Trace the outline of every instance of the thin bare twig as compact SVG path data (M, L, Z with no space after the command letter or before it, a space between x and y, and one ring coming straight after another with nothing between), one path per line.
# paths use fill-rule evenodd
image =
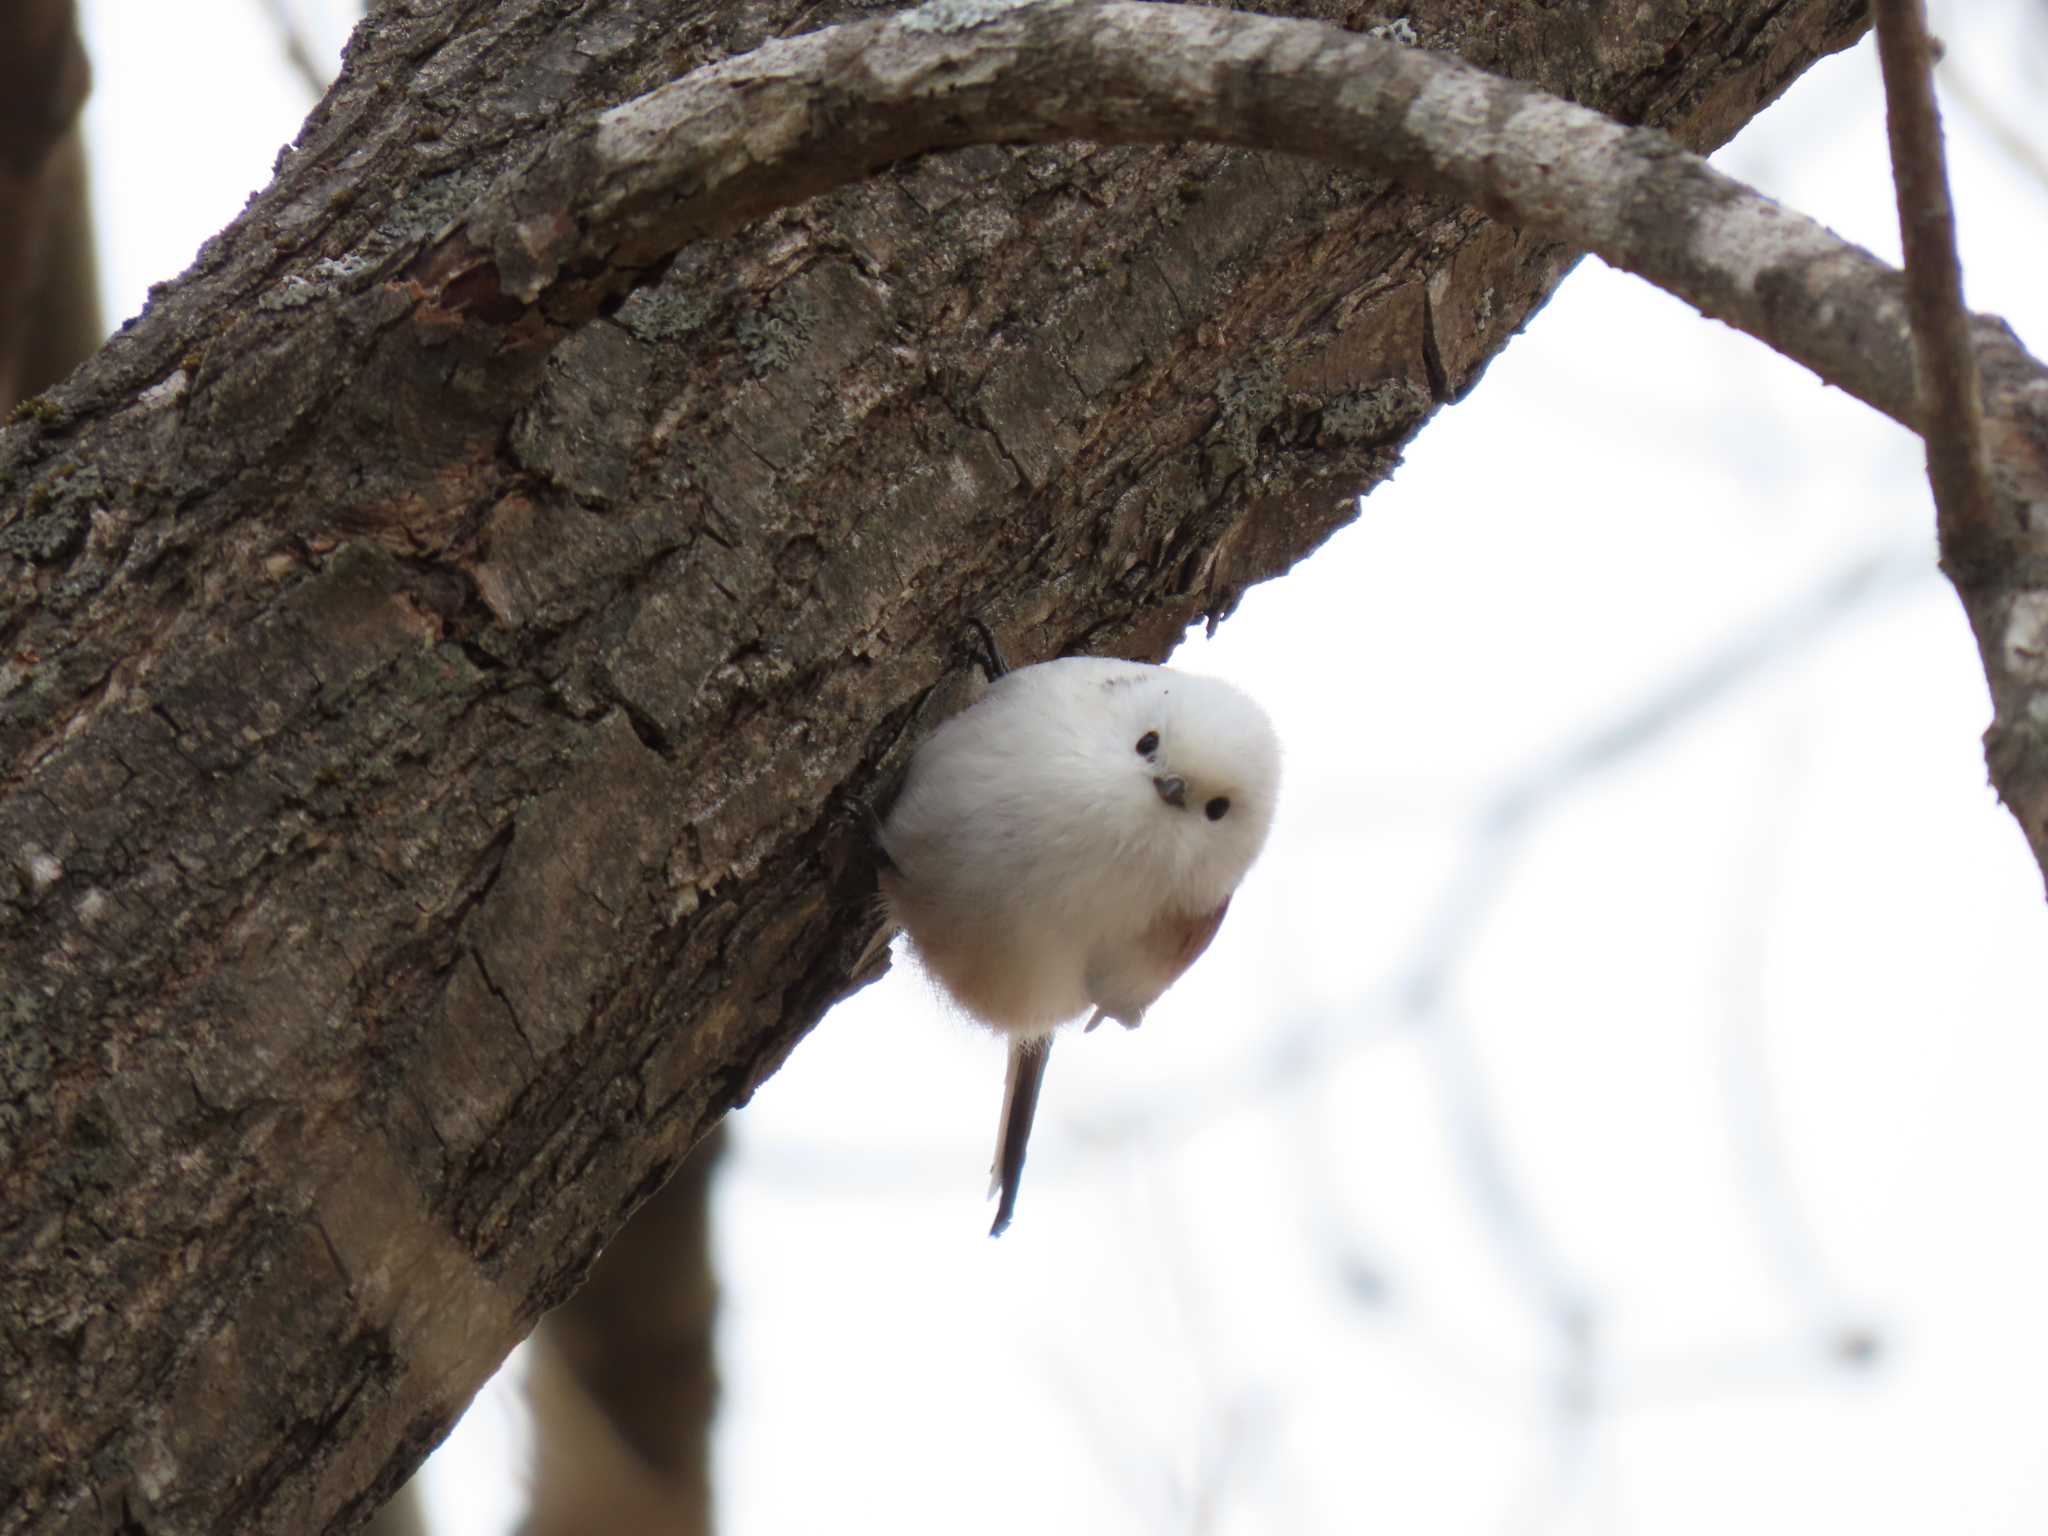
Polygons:
M1973 563L1968 545L1987 543L1995 526L1986 464L1980 390L1969 315L1964 307L1939 113L1933 90L1933 50L1922 0L1877 0L1873 8L1887 107L1887 123L1905 262L1908 310L1913 338L1921 430L1946 562Z
M1722 958L1726 1002L1719 1036L1720 1084L1729 1145L1758 1242L1782 1289L1794 1298L1802 1315L1802 1330L1830 1346L1832 1360L1843 1367L1867 1363L1867 1357L1844 1341L1877 1339L1876 1332L1850 1300L1829 1265L1818 1228L1805 1210L1769 1064L1770 1022L1765 985L1770 943L1776 928L1772 894L1783 880L1787 841L1798 798L1795 788L1807 716L1798 715L1801 741L1776 743L1778 761L1766 778L1773 791L1770 804L1753 817L1746 892L1728 906Z
M1969 74L1961 70L1950 60L1942 60L1939 73L1945 95L1967 116L1974 119L1980 131L1989 137L2015 166L2035 181L2042 190L2048 190L2048 151L2018 129Z
M286 0L261 0L278 33L288 62L316 101L324 97L332 81L331 73L320 66L303 27Z

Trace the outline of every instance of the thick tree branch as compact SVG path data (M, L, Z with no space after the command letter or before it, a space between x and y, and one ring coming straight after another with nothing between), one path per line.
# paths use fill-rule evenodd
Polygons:
M2048 375L1994 319L1967 320L1957 294L1927 300L1926 321L1942 359L1923 405L1899 273L1871 255L1714 170L1670 141L1440 55L1316 23L1132 0L938 0L916 11L783 40L670 83L570 131L409 266L422 306L530 331L577 323L685 246L917 152L978 142L1092 138L1123 143L1196 139L1285 150L1464 198L1500 220L1596 253L1757 338L1922 435L1942 481L1947 563L1964 592L1996 702L1993 775L2048 874L2048 592L2035 565L2048 557ZM1991 498L1969 469L1978 366L1985 368L1996 481ZM1902 180L1902 207L1927 208L1928 229L1948 228L1944 212ZM1904 130L1908 162L1928 130Z
M1887 103L1887 123L1901 231L1922 436L1945 550L1965 565L1973 548L1987 555L1994 528L1990 488L1986 474L1979 383L1956 246L1954 215L1946 172L1942 130L1933 81L1934 57L1922 0L1875 0L1877 43Z
M1309 21L1135 0L939 0L916 11L781 40L675 81L572 129L410 266L425 294L445 310L571 323L685 247L915 154L968 144L1085 138L1116 143L1197 140L1282 150L1459 197L1505 221L1603 256L1773 347L1904 424L1918 428L1919 413L1894 269L1720 173L1655 130L1637 129L1443 55Z

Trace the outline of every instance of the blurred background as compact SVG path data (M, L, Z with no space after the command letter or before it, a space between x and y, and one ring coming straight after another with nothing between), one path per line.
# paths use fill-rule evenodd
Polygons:
M1015 1228L991 1243L983 1192L1001 1092L1002 1046L954 1016L908 963L834 1012L738 1117L709 1176L709 1257L690 1201L608 1280L601 1307L649 1312L636 1353L674 1444L620 1447L573 1405L545 1449L521 1389L623 1348L571 1320L552 1354L515 1356L421 1478L432 1531L701 1530L702 1344L717 1298L709 1489L720 1529L1036 1532L2038 1531L2048 1527L2047 907L2021 835L1985 784L1986 687L1958 604L1935 573L1931 507L1913 438L1753 343L1589 259L1465 402L1441 414L1347 532L1175 661L1232 678L1267 704L1289 754L1278 826L1214 948L1138 1030L1063 1039L1051 1068ZM105 314L127 317L256 191L334 68L360 0L82 0L96 83L85 120ZM1934 5L1969 300L2048 348L2048 0ZM1896 262L1878 71L1869 43L1814 70L1716 163ZM635 1512L579 1516L593 1487Z

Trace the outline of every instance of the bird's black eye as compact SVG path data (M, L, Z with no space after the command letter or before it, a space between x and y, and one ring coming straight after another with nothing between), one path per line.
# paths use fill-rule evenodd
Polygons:
M1160 742L1160 738L1157 730L1148 731L1136 742L1136 750L1138 754L1149 759L1157 752Z
M1219 821L1228 813L1231 803L1228 797L1219 796L1211 799L1205 804L1204 813L1210 821Z

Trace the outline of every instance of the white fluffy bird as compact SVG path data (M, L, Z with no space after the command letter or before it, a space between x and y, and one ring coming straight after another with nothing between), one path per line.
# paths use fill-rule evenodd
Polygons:
M992 686L976 704L944 723L917 752L879 838L888 862L879 880L893 925L907 934L922 964L968 1014L1009 1037L1008 1080L990 1191L1002 1195L991 1233L998 1236L1011 1221L1037 1097L1055 1028L1092 1010L1090 1030L1107 1016L1131 1028L1213 940L1237 886L1263 847L1274 812L1281 754L1271 725L1256 703L1225 682L1140 663L1079 656L1006 671L991 647Z

